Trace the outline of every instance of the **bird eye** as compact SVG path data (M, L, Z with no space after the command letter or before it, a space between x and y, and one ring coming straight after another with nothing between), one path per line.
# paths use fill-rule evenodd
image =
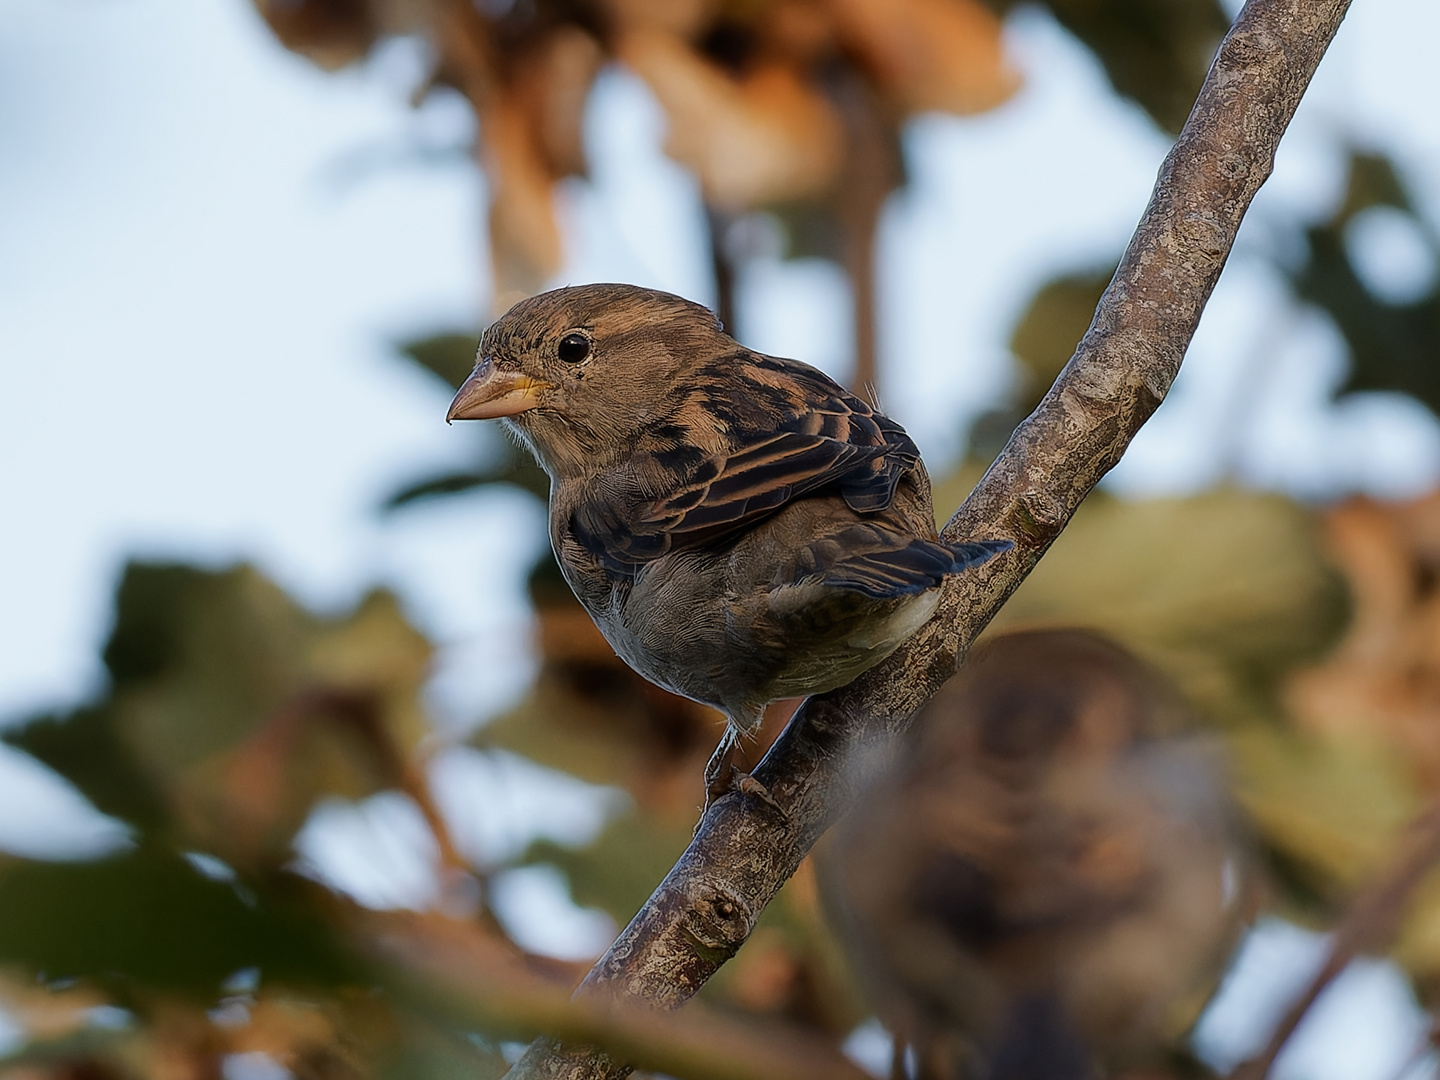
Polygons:
M558 351L559 358L564 362L572 364L580 363L589 357L591 350L590 340L584 335L579 333L571 333L564 336L559 342Z

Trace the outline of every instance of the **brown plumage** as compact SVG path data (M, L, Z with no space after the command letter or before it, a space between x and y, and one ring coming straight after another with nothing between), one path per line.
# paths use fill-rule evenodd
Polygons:
M1183 732L1190 719L1181 697L1160 676L1106 638L1079 630L1037 630L1003 636L982 647L926 708L906 748L837 831L822 863L822 894L877 1012L898 1039L914 1048L924 1080L1094 1080L1117 1069L1155 1061L1194 1017L1219 974L1251 907L1247 845L1221 771L1206 744Z
M551 478L550 537L565 578L618 654L642 675L668 689L723 710L731 724L707 774L712 794L726 788L735 734L753 729L768 702L841 686L892 652L931 615L943 577L1009 548L1008 543L946 544L935 530L928 482L916 448L902 428L808 365L751 352L724 333L711 311L676 296L627 285L601 284L555 290L520 302L485 332L475 370L453 401L448 419L499 418L529 447Z

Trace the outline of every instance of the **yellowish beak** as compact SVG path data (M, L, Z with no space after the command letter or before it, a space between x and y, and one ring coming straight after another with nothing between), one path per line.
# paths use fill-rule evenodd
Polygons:
M535 407L538 403L537 393L552 384L505 369L497 369L489 358L481 361L461 386L453 399L446 416L447 423L457 419L488 419L512 416Z

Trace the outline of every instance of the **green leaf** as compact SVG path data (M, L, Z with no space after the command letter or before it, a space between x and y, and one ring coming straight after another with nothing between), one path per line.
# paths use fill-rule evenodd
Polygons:
M1367 292L1349 261L1339 227L1329 226L1307 230L1311 258L1293 280L1297 293L1329 314L1345 339L1351 354L1351 371L1340 391L1341 395L1363 391L1401 391L1416 398L1440 414L1440 294L1435 291L1413 303L1401 305L1388 303Z
M593 843L583 848L572 848L544 840L533 843L520 859L520 864L551 864L560 869L570 883L573 900L580 906L602 909L622 926L629 922L692 839L693 824L664 815L632 812L611 820Z
M1097 305L1115 270L1111 268L1062 276L1044 284L1032 298L1016 326L1010 339L1010 350L1018 363L1020 377L1008 403L980 415L970 427L968 454L987 462L997 457L1017 425L1033 411L1075 351L1077 345L1089 327Z
M1348 592L1322 554L1314 518L1305 509L1280 497L1223 489L1192 498L1132 502L1092 495L995 621L996 629L1038 624L1088 625L1109 633L1175 678L1190 699L1213 719L1231 727L1253 720L1272 721L1280 714L1276 696L1279 679L1296 664L1319 656L1336 640L1348 617Z
M1426 223L1414 213L1411 199L1392 164L1382 156L1355 153L1351 157L1347 194L1339 210L1328 222L1307 229L1308 258L1298 269L1284 268L1298 296L1326 311L1344 337L1351 355L1351 369L1340 395L1364 391L1398 391L1411 395L1440 415L1440 292L1440 282L1411 303L1394 304L1369 292L1354 268L1345 244L1345 232L1356 215L1377 206L1389 207L1409 216L1416 232L1429 246L1432 259L1440 263L1440 242Z
M1352 151L1346 198L1339 212L1338 221L1347 221L1362 210L1377 206L1390 206L1408 213L1414 211L1414 205L1393 163L1383 155Z
M252 568L209 571L177 565L131 564L119 586L114 630L104 653L113 685L107 698L66 718L45 717L4 733L4 738L63 774L102 810L187 847L213 851L238 864L287 859L290 837L322 793L358 797L401 783L406 755L428 731L420 696L431 658L430 645L405 619L393 595L373 592L353 612L334 618L315 618Z
M399 352L441 379L453 389L458 389L474 368L480 334L468 332L443 333L402 343L397 346Z
M1166 132L1177 133L1188 115L1230 21L1217 0L1043 0L1058 21L1097 56L1117 92L1136 101ZM1018 0L990 0L997 11L1008 11Z
M169 819L169 809L163 791L116 729L111 713L106 708L85 707L67 715L45 715L3 732L5 742L28 753L74 784L98 810L147 830L159 829Z
M291 897L269 888L256 894L253 885L211 880L178 855L143 848L123 857L78 864L45 863L16 860L0 865L0 962L21 965L50 979L82 978L211 996L218 995L222 981L240 969L257 966L265 979L289 985L327 984L355 976L356 971L332 940L322 921ZM295 879L288 891L297 895L305 884Z
M1023 383L1017 404L1022 415L1027 415L1037 405L1073 354L1079 342L1089 327L1102 294L1114 275L1115 266L1098 271L1063 276L1044 285L1033 298L1011 336L1010 349L1022 366Z
M376 1063L378 1080L497 1080L509 1070L497 1046L479 1038L475 1038L423 1021L416 1017L402 1015L398 1042L389 1047Z
M420 500L461 493L481 487L504 484L520 488L542 500L549 500L549 478L539 466L522 451L510 450L505 453L505 460L491 467L445 474L412 484L391 495L384 504L385 510L394 510Z

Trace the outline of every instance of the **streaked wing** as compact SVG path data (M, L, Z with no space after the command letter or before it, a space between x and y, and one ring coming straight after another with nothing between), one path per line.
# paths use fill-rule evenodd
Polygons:
M732 436L724 456L704 456L683 441L649 451L639 470L668 478L662 494L626 509L598 498L584 500L571 518L573 535L612 572L625 573L668 552L704 546L762 521L792 500L828 489L836 491L856 512L869 513L888 507L903 473L916 466L919 451L902 428L805 364L753 355L721 358L730 367L702 373L701 386L688 406L708 410Z

